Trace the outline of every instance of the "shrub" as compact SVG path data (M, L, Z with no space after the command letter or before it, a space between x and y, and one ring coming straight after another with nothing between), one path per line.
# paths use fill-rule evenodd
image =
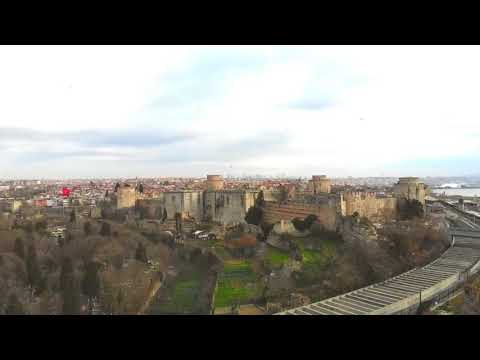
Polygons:
M251 207L250 207L245 217L245 221L250 224L257 225L257 226L262 223L263 217L263 209L259 207L255 206Z
M422 218L424 215L424 211L423 206L418 200L414 199L410 200L406 200L404 204L401 208L400 211L400 215L402 219L406 220L410 220L416 218Z
M298 218L294 218L292 221L293 226L294 224L295 229L299 231L303 231L306 230L305 224L304 221Z

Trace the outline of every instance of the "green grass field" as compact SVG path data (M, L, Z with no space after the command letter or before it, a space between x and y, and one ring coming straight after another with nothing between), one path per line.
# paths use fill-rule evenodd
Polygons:
M198 306L198 297L201 287L201 280L199 276L194 273L180 275L172 285L167 289L169 297L169 300L164 299L155 304L152 305L151 314L171 314L194 313Z
M290 256L288 252L277 249L271 246L269 246L266 253L265 260L268 267L275 268L280 267L290 259Z
M250 299L258 295L257 277L252 268L250 261L246 260L231 260L224 263L224 271L220 274L215 295L215 307L224 307L233 305L237 303L243 304L248 303Z
M308 286L315 282L319 275L328 268L337 257L337 249L338 243L333 240L323 240L318 250L313 250L305 249L301 240L299 243L302 253L303 259L303 266L298 285L301 286Z

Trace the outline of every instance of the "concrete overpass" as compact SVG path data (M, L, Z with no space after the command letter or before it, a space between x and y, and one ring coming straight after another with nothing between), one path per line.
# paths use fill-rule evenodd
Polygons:
M474 274L480 270L480 232L462 228L450 230L451 246L440 257L431 263L421 268L417 268L382 282L322 301L278 313L275 315L378 315L401 314L415 314L420 306L436 302L443 301L461 288L470 275Z

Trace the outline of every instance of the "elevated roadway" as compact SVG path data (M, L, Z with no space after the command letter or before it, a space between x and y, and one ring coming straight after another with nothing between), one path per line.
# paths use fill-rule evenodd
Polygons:
M423 305L445 300L450 295L458 292L470 275L477 273L480 269L480 230L475 230L468 228L453 228L449 230L451 245L440 257L431 263L421 268L416 268L380 283L375 284L341 295L315 303L281 312L275 315L378 315L401 314L414 314Z

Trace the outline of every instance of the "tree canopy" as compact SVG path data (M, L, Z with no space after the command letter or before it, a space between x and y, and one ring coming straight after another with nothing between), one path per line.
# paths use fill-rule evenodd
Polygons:
M60 273L59 286L61 291L63 291L67 286L66 282L69 280L69 274L73 273L74 271L72 259L69 257L67 257L63 259L63 260Z
M402 219L406 220L410 220L416 218L422 218L424 215L424 210L423 206L418 200L414 199L410 200L406 200L404 204L401 208L400 211L400 215Z
M35 247L32 243L28 248L27 258L26 262L27 274L28 284L38 292L42 290L43 286L43 281L39 264Z
M257 196L256 200L255 201L255 205L249 208L245 217L245 220L247 223L259 226L263 223L264 212L263 208L265 204L264 195L263 191L260 191Z
M264 212L262 208L257 206L253 206L249 208L245 217L245 221L249 224L257 225L257 226L261 224L263 220L263 214Z
M310 228L314 222L318 220L317 216L312 214L311 214L306 217L306 218L302 220L298 218L293 218L292 222L295 228L299 231L304 231L310 229Z
M281 203L283 203L287 201L288 197L288 191L286 187L282 185L279 190L279 194L278 195L280 204Z
M84 223L84 227L83 225L85 235L88 236L92 233L92 228L91 223L87 221L87 222Z
M22 238L18 237L17 237L15 241L14 247L14 251L16 255L22 259L25 259L25 248L24 243Z
M265 205L264 194L263 190L261 190L258 194L255 202L255 206L262 207Z
M136 260L141 262L146 263L148 262L147 254L146 253L146 249L145 245L141 242L139 242L136 250L135 257Z
M100 280L98 274L98 264L92 261L89 261L87 264L85 273L84 277L82 281L82 292L90 298L88 299L92 299L98 296L100 287Z
M178 213L175 213L176 233L181 233L183 228L183 223L182 214L177 212Z
M106 236L110 236L111 234L111 227L109 223L105 222L103 222L99 233L100 235L105 237Z
M23 306L18 299L18 298L15 294L11 294L8 299L8 303L5 312L6 315L24 315L25 313Z

